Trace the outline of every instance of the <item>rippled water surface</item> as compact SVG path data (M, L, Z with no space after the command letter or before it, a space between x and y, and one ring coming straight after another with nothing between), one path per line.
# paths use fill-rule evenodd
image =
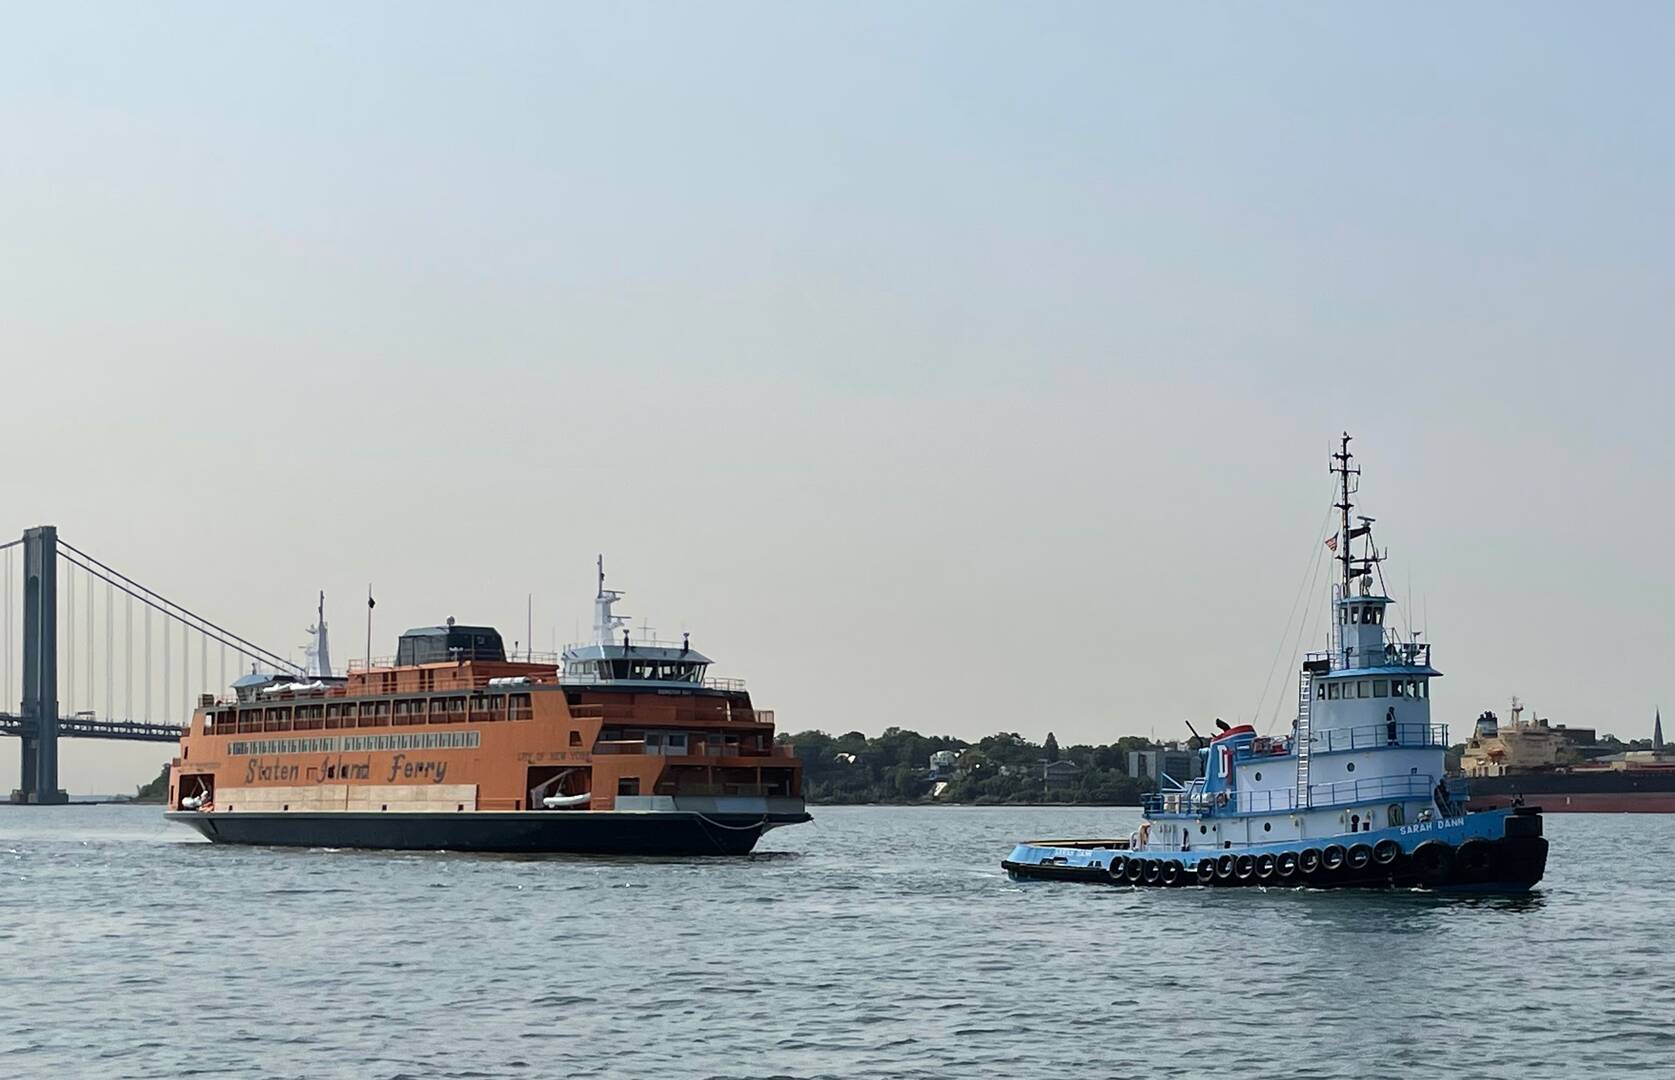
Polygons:
M0 808L0 970L5 987L0 1076L36 1077L1060 1077L1079 1076L1511 1077L1675 1074L1675 922L1668 868L1675 864L1675 816L1549 816L1550 873L1536 895L1515 899L1440 899L1416 894L1182 890L1155 892L1007 880L996 864L1019 837L1126 834L1135 811L1044 808L816 808L816 823L770 834L754 857L732 860L622 860L250 849L210 846L148 807Z

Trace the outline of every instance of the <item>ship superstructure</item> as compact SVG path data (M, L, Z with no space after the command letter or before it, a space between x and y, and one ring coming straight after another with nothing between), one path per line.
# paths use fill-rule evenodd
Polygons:
M769 828L808 820L801 793L802 767L789 748L775 743L774 713L756 708L742 681L707 678L710 661L689 646L635 639L611 609L622 593L605 589L601 559L593 641L568 647L561 656L509 658L494 628L446 623L404 632L394 657L351 664L347 676L331 676L326 657L323 603L308 675L246 675L226 700L206 699L196 711L171 772L169 817L192 825L213 841L355 847L699 854L745 852Z
M1138 884L1337 884L1404 883L1524 888L1540 878L1546 851L1538 814L1526 807L1511 813L1465 814L1465 790L1451 790L1445 775L1446 727L1432 722L1430 694L1441 673L1432 665L1430 645L1395 633L1381 566L1386 556L1373 542L1373 518L1352 516L1359 473L1345 435L1331 462L1339 482L1339 530L1327 542L1340 569L1331 600L1331 648L1305 656L1299 675L1297 709L1290 734L1264 738L1249 725L1223 726L1203 748L1203 777L1145 797L1142 826L1126 841L1039 842L1020 846L1003 865L1017 876L1103 878Z

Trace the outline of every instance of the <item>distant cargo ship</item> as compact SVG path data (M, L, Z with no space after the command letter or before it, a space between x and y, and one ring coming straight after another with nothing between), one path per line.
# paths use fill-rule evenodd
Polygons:
M1594 733L1552 726L1545 718L1523 718L1524 706L1514 698L1509 723L1502 725L1491 711L1481 715L1462 755L1462 773L1469 778L1472 802L1490 806L1538 804L1548 812L1675 812L1675 756L1665 746L1661 725L1661 710L1655 713L1651 748L1589 757L1586 751Z
M755 708L742 682L707 678L710 660L689 645L633 636L612 606L623 594L605 588L601 559L593 640L568 647L560 657L509 659L494 628L447 624L405 632L394 659L370 662L342 678L331 674L322 609L305 677L252 674L236 682L232 700L203 699L171 765L167 815L217 842L265 845L479 851L694 855L747 853L769 828L809 821L802 795L802 766L787 747L776 745L773 712Z

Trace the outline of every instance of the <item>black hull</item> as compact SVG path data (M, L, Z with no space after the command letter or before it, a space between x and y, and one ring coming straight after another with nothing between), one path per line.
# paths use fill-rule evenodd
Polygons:
M1490 850L1487 864L1469 869L1451 862L1445 868L1424 871L1406 854L1387 866L1370 865L1358 871L1344 865L1333 871L1322 868L1306 873L1299 871L1287 878L1276 874L1267 878L1214 877L1202 882L1194 872L1197 861L1187 863L1176 881L1166 884L1160 879L1154 882L1112 881L1103 869L1060 865L1036 865L1003 861L1002 866L1015 879L1059 880L1142 888L1201 887L1411 888L1482 893L1515 893L1529 891L1544 875L1549 842L1543 836L1509 836L1489 842Z
M749 854L767 828L811 820L809 814L778 814L767 817L718 814L593 811L563 812L516 812L415 813L287 812L270 814L170 812L167 818L193 827L212 842L264 846L513 853L688 856Z
M1468 780L1472 807L1500 807L1539 802L1546 812L1619 812L1666 813L1675 812L1675 769L1625 769L1576 772L1534 772L1491 777L1475 777Z

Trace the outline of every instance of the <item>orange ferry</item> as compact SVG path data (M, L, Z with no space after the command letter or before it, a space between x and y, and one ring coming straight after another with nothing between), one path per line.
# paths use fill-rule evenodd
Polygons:
M635 638L612 606L624 594L605 588L601 558L593 639L546 658L507 659L500 635L493 628L447 624L403 633L395 658L353 665L347 676L332 676L322 611L304 676L252 674L234 683L232 700L201 699L171 767L168 818L191 825L213 842L359 848L693 855L748 853L768 828L810 821L802 796L802 767L789 748L776 744L773 711L755 709L742 681L706 678L711 659L681 643Z

